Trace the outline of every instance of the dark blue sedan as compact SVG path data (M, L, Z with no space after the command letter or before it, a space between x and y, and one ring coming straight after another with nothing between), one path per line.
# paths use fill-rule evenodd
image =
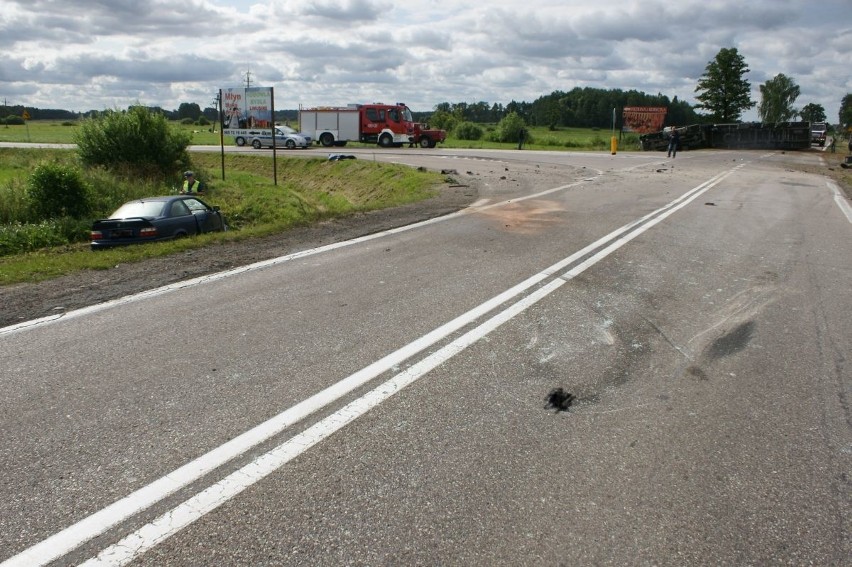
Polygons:
M207 232L227 230L224 218L217 207L212 207L196 197L187 195L168 196L145 198L125 203L107 219L96 220L93 224L90 237L92 250L115 246L141 243L180 238Z

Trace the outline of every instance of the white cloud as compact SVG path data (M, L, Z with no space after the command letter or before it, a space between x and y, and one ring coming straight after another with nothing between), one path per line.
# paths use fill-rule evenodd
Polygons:
M419 0L414 4L389 0L314 0L308 3L241 0L0 0L0 96L17 105L78 110L123 107L137 102L172 109L187 101L209 106L219 88L241 85L247 69L256 85L274 86L277 108L385 100L404 100L416 110L429 110L441 102L489 102L532 101L555 90L568 91L575 87L634 89L694 102L695 83L721 48L736 47L749 65L754 101L759 99L759 84L783 72L802 87L797 107L812 102L824 105L831 120L835 120L841 98L852 90L848 61L852 48L852 4L847 0L825 0L815 3L793 0L682 0L674 3L657 0L492 0L476 3L453 0Z

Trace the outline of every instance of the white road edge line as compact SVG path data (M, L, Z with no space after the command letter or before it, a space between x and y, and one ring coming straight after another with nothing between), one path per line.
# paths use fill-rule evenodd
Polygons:
M828 180L827 184L834 194L834 200L849 222L852 223L852 208L836 183Z
M594 179L584 179L578 181L525 196L478 207L471 207L442 216L344 241L306 250L212 274L205 275L94 305L1 328L0 332L1 336L89 314L168 293L177 290L196 286L290 261L381 238L482 211L521 201L532 199L574 187L593 180Z
M617 238L662 212L666 217L676 210L681 208L745 164L741 164L708 180L669 203L637 220L627 224L486 302L344 379L168 474L1 563L0 567L44 565L58 558L128 518L149 507L282 431L286 428L364 384L519 295L603 245ZM597 262L596 255L581 264L583 270ZM539 196L575 185L571 184L535 194ZM603 250L610 254L615 243ZM623 239L619 247L635 237ZM148 294L139 294L127 298L139 298ZM271 261L258 263L268 266ZM298 253L281 258L295 257ZM416 224L422 226L430 221ZM230 274L236 270L221 273Z

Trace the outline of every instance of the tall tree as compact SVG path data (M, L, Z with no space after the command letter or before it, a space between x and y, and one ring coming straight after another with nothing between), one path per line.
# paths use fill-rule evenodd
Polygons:
M822 105L814 103L808 103L800 110L800 116L802 120L810 122L826 122L826 113L824 108Z
M852 126L852 93L847 93L842 100L839 112L839 123L843 129L848 131Z
M197 120L202 114L200 106L196 103L181 103L177 111L178 119L182 119L189 118L193 120Z
M754 107L756 103L750 100L750 83L743 77L749 70L744 59L738 52L737 48L722 48L713 60L708 62L704 74L695 89L698 94L695 98L701 103L695 106L709 111L715 120L723 122L734 122L739 120L744 110Z
M758 107L758 113L762 121L768 123L775 123L788 122L798 114L798 110L794 108L793 104L800 94L800 88L793 80L782 73L780 73L760 86L761 101Z

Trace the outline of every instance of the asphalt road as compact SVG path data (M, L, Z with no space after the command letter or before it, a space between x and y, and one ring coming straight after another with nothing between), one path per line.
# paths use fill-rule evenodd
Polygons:
M849 290L852 273L852 211L824 178L791 171L781 153L700 151L667 160L660 154L588 154L403 150L360 154L476 176L505 170L479 194L483 199L462 213L139 297L118 306L83 310L52 323L0 332L0 559L3 565L372 565L848 565L852 552L850 369L852 347Z

